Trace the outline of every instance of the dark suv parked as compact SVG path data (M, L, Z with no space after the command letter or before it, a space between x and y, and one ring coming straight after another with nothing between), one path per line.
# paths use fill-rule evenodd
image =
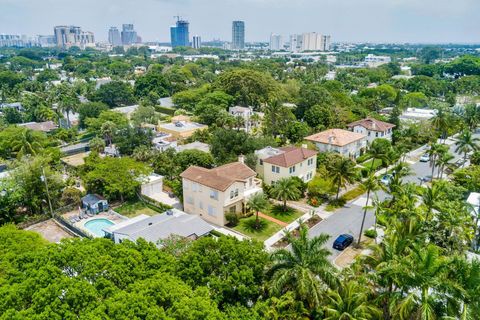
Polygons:
M353 241L353 236L348 234L342 234L336 238L333 244L333 248L339 250L343 250L349 246Z

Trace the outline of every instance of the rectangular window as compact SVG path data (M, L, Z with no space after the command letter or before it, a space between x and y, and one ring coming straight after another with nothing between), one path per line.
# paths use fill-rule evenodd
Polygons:
M234 192L232 189L230 192L230 199L233 199L234 197Z
M263 160L261 158L259 161L260 166L261 165L263 165Z
M239 190L237 189L235 189L235 197L238 197L239 193Z
M378 137L378 132L377 133L376 131L375 136Z
M296 168L297 167L293 166L289 168L289 172L290 174L295 173L296 169Z
M370 130L369 132L368 130L368 136L372 135L371 134Z
M189 196L187 196L186 200L188 204L194 205L192 204L194 204L194 200L193 197Z
M216 190L211 189L210 192L210 198L216 200L218 200L218 191Z
M272 172L277 173L281 172L280 171L280 168L277 166L273 166L272 164Z
M183 188L186 190L190 189L189 188L189 183L186 179L183 184Z
M208 207L208 215L212 216L216 216L216 211L215 207L214 207L210 205Z

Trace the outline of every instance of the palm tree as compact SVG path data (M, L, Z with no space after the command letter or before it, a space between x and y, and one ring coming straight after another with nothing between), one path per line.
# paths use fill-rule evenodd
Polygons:
M464 130L461 134L458 140L455 145L456 145L455 153L456 152L464 153L464 166L467 159L467 156L470 151L474 151L479 149L477 142L479 141L479 138L475 138L473 137L471 132L467 130Z
M112 142L113 135L115 131L116 127L116 124L111 121L107 121L103 123L100 130L103 136L104 136L108 143L108 146L111 146Z
M436 166L437 159L442 155L447 152L446 146L445 145L441 145L437 143L434 142L430 144L429 151L430 161L430 165L432 168L432 173L431 171L432 180L434 175L434 170Z
M443 173L445 169L445 168L450 162L452 160L455 158L451 153L447 152L443 154L437 159L438 172L437 177L440 179L444 178L443 177Z
M440 253L440 249L434 245L422 246L424 245L416 245L413 249L411 254L405 258L405 272L400 276L405 287L409 288L408 293L400 302L395 309L396 313L400 319L426 319L424 320L441 318L435 312L436 306L442 293L440 289L444 283L444 276L448 262ZM415 273L410 271L415 269Z
M259 220L259 215L258 217L259 212L265 210L268 206L268 201L263 193L256 193L249 199L247 205L250 209L255 211L256 213L256 218L255 225L256 229L258 229L260 225Z
M435 208L438 201L441 195L441 188L435 184L430 187L428 187L422 190L422 194L421 195L423 203L426 206L427 210L427 214L425 218L426 222L428 223L429 218L432 211Z
M347 183L352 183L356 180L357 172L355 168L355 164L349 159L341 157L334 161L329 168L330 177L332 178L332 182L337 186L336 199L338 201L340 189L346 186Z
M474 104L470 104L465 107L465 111L463 117L463 119L468 128L472 131L474 131L477 127L480 120L480 108L478 107Z
M367 198L365 206L360 230L357 245L360 245L364 224L367 212L367 210L371 192L373 192L377 191L380 187L377 177L373 174L370 174L368 178L362 183L363 186L367 192Z
M356 281L351 280L345 283L337 290L329 290L328 295L328 302L325 308L324 306L325 314L324 320L360 320L379 319L382 314L381 310L370 303L369 298L369 292Z
M25 129L21 131L20 135L16 137L12 144L12 151L16 152L18 159L25 155L35 155L43 148L35 132L29 129Z
M297 200L301 195L301 191L299 190L297 182L291 178L282 178L276 182L270 192L273 197L279 200L283 201L283 209L286 213L287 209L287 200Z
M324 247L330 236L324 234L311 238L308 237L308 228L302 224L299 231L299 237L295 238L290 234L286 234L287 240L291 246L291 250L284 249L280 249L276 251L271 255L272 265L267 272L267 276L271 279L270 286L271 292L275 295L281 295L288 291L292 291L299 300L305 301L310 308L318 308L323 297L322 293L329 288L336 288L338 284L337 272L335 268L328 259L330 251Z
M90 149L97 152L97 153L101 153L104 150L105 146L105 141L102 139L98 137L94 137L93 139L89 141L89 145Z
M445 108L441 107L437 109L437 113L435 115L431 120L431 122L433 126L441 135L441 140L443 137L443 143L445 143L447 132L447 130L450 125L450 121L448 113L447 113Z
M374 164L376 159L382 160L382 163L386 163L388 160L390 148L387 148L383 140L375 139L372 143L369 148L368 153L371 159L372 163L370 169L371 172L373 169Z
M54 98L58 104L58 112L65 112L67 119L67 125L69 129L71 125L69 116L71 112L75 112L78 108L80 102L73 88L66 84L61 84L55 91L56 96Z

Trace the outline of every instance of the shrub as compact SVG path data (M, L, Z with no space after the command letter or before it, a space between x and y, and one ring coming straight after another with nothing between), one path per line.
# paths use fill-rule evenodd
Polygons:
M237 214L235 213L228 213L224 215L227 221L229 226L233 227L237 226L239 222L239 218Z
M369 229L364 232L364 235L370 238L376 238L377 236L377 231L373 229Z
M334 207L341 207L345 205L346 204L346 200L342 197L339 197L341 198L331 200L329 204Z
M305 193L307 189L307 182L306 184L303 180L298 177L295 176L291 178L295 181L296 185L297 183L297 187L300 191L303 199L303 196Z
M244 227L247 231L252 232L259 232L267 228L267 224L268 225L266 221L260 218L257 225L256 220L255 218L251 218L247 220L244 220L243 223Z

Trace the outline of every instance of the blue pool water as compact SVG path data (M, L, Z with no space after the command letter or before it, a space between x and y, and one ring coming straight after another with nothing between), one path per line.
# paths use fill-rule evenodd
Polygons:
M94 219L86 222L84 225L85 228L98 237L105 237L105 233L101 230L103 229L110 226L115 224L113 222L107 219L101 218L97 219Z

